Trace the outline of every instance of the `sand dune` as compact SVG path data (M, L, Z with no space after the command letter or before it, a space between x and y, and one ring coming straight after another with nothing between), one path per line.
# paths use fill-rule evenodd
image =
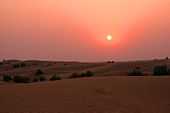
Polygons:
M0 66L0 76L3 76L4 74L8 74L12 76L17 75L34 76L37 69L41 69L47 77L52 75L57 74L64 78L69 76L73 73L75 72L80 73L89 70L94 72L96 76L118 76L123 75L123 76L127 75L128 71L135 68L136 67L140 67L145 74L147 75L151 75L153 72L153 70L154 66L159 65L168 65L170 68L170 60L151 60L149 61L141 61L125 62L121 62L109 63L105 62L99 63L89 63L71 62L58 62L40 61L25 61L26 66L22 68L13 68L13 65L19 63L23 62L21 61L9 61L9 62L5 64Z

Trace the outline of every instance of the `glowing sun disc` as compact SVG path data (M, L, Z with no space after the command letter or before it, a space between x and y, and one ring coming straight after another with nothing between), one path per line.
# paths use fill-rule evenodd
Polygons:
M109 41L111 41L113 39L112 35L107 35L106 39Z

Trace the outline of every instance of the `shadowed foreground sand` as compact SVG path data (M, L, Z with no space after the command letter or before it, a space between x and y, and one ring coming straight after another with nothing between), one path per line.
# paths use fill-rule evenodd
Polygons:
M170 113L170 78L166 77L99 77L97 78L78 79L70 80L64 80L53 82L49 82L33 84L14 84L0 85L0 113Z

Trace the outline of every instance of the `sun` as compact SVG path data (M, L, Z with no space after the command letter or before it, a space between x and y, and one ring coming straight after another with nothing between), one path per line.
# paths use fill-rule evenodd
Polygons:
M113 38L112 35L107 35L106 38L108 41L112 41Z

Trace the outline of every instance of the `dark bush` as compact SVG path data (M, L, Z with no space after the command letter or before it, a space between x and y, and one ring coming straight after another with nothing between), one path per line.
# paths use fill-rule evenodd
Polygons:
M167 60L169 60L169 57L164 58Z
M20 64L15 64L14 63L13 68L20 68Z
M80 77L86 77L86 73L84 72L80 74Z
M115 61L109 61L106 63L115 63Z
M80 78L82 76L80 74L76 73L71 73L73 74L69 77L70 79L75 78Z
M56 75L53 75L50 79L50 81L61 80L61 77Z
M33 81L34 82L38 82L40 80L38 78L34 78Z
M68 78L77 78L86 77L90 77L94 76L94 73L90 71L86 71L88 72L84 72L80 74L76 73L74 73Z
M136 68L128 72L128 76L144 76L144 75L140 67L136 67Z
M35 75L39 76L37 75L41 75L45 73L40 69L38 69L35 74Z
M27 65L23 62L21 63L19 63L13 64L13 68L21 68L26 66Z
M86 77L90 77L94 76L94 73L90 71L88 71L84 74L86 74Z
M157 76L161 76L170 74L168 71L169 71L168 67L165 65L161 65L159 66L155 66L153 72L154 75Z
M94 73L90 71L88 71L84 73L81 73L81 77L90 77L94 76Z
M13 81L17 83L29 83L30 82L30 78L25 76L14 76Z
M12 77L8 75L4 75L3 77L3 81L8 82L12 80Z
M46 81L47 80L45 76L40 76L39 79L41 81Z
M168 75L170 75L170 69L168 69Z
M3 62L0 62L0 66L3 65Z
M26 65L26 63L22 62L20 65L20 67L25 67Z

